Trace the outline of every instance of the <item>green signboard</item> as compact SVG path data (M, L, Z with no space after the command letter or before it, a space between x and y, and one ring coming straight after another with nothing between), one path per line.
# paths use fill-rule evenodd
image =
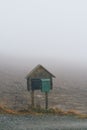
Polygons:
M49 92L51 88L51 86L50 79L41 79L42 83L42 86L41 91L44 92Z

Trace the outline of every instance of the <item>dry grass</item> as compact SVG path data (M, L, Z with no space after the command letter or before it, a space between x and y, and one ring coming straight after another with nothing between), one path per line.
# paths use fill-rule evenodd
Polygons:
M61 115L67 115L65 116L69 115L73 115L78 117L79 118L83 118L83 119L87 118L87 114L82 114L78 111L71 109L73 110L64 111L60 109L56 108L50 108L46 110L42 108L31 108L23 110L15 111L7 108L3 106L0 106L0 114L5 114L20 115L29 115L27 114L32 115L37 115L46 114Z
M79 111L72 109L70 111L69 109L66 113L66 114L73 115L79 115L81 113Z
M0 106L0 114L16 114L17 112L13 110L9 109L8 109L5 107L4 106Z

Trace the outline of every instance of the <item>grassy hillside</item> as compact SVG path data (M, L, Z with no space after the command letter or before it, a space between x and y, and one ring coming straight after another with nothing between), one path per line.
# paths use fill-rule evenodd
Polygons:
M57 71L55 70L54 74L56 75L56 79L54 79L54 88L49 94L49 107L57 107L60 109L67 110L74 109L82 112L83 113L87 113L87 109L86 111L87 105L87 99L86 101L87 95L87 76L86 71L80 70L62 69L57 68L56 67ZM16 110L24 109L28 109L31 103L30 94L27 90L27 87L25 77L29 70L23 70L21 67L20 69L13 67L14 68L4 67L0 67L0 104L1 106L5 106L8 108ZM36 91L35 94L35 104L36 106L39 105L43 107L44 109L45 105L45 95L39 91Z

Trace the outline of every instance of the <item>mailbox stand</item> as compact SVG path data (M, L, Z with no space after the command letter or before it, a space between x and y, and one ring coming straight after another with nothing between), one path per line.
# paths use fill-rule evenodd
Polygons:
M31 94L31 105L33 109L34 107L34 94L35 90L42 90L40 91L45 93L45 107L47 111L48 107L48 94L51 89L52 91L53 86L52 82L52 78L54 78L56 77L41 65L37 65L26 77L27 81L27 88L29 92L30 90Z
M48 107L48 92L45 92L45 108L47 111Z
M42 90L41 91L45 93L45 108L47 111L48 107L48 92L50 91L51 87L50 79L41 79L42 83Z
M34 90L32 90L31 93L31 105L33 109L34 107Z

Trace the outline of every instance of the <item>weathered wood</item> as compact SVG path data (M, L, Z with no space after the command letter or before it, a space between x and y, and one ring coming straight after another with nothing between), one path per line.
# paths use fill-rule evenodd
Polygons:
M32 90L31 93L31 105L33 109L34 107L34 90Z
M47 111L48 107L48 92L45 92L45 108Z
M36 77L39 76L41 77L42 76L48 76L56 78L55 77L55 76L46 69L41 65L37 65L26 77L26 79L27 79L32 76L39 78L40 77ZM44 77L42 77L42 78L43 78ZM45 77L45 78L46 78L47 77Z
M52 74L42 66L40 65L36 66L26 77L27 81L27 88L29 92L31 89L31 80L34 79L50 79L51 83L51 90L53 88L52 79L53 78L54 78L56 77Z

